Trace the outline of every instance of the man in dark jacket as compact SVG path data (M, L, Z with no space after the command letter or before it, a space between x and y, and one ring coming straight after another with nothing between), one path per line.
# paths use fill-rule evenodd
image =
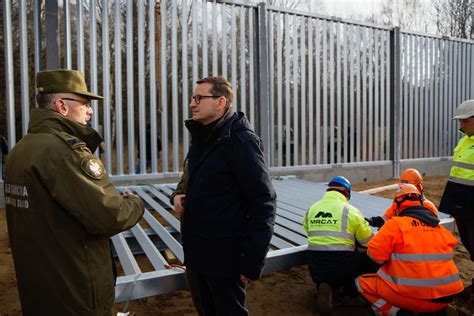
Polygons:
M111 183L101 162L93 153L102 141L98 133L86 125L92 114L90 100L103 98L88 91L82 73L70 70L41 71L36 76L38 109L32 111L27 135L18 142L8 155L5 168L5 199L8 229L16 273L23 315L110 315L114 299L114 284L113 265L109 244L109 237L133 226L142 217L144 205L140 198L128 192L121 196Z
M262 150L261 140L251 129L248 121L242 113L234 113L232 106L233 92L230 83L222 77L209 77L197 81L190 106L192 118L184 123L191 133L192 141L186 161L185 172L176 191L171 198L177 212L182 215L182 240L185 257L186 272L194 303L200 315L248 315L245 303L245 282L258 279L261 275L273 230L276 205L276 194L271 182Z

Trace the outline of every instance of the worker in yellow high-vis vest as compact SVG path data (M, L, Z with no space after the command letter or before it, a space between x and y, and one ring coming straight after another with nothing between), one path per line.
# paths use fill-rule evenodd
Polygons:
M474 100L466 100L460 104L456 111L453 119L457 119L460 124L460 132L464 135L454 149L453 160L453 166L440 204L439 211L450 214L455 218L461 240L463 244L470 254L470 259L474 262Z
M352 187L350 181L340 175L329 181L327 190L322 199L313 204L303 218L303 223L308 239L308 249L307 254L309 271L313 280L318 286L317 309L321 312L326 313L332 309L332 290L336 288L342 289L342 294L354 297L358 296L354 281L357 276L364 273L376 271L376 267L367 256L365 251L359 252L357 247L366 247L372 236L372 231L359 210L347 202L351 196Z

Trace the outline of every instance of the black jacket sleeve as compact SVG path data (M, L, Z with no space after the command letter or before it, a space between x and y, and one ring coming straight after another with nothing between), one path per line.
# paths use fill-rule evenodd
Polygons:
M263 153L260 139L253 133L249 131L237 133L235 141L233 145L231 157L233 171L247 206L247 219L246 236L240 263L241 270L241 274L250 279L256 280L261 276L273 232L276 210L276 193L273 187Z

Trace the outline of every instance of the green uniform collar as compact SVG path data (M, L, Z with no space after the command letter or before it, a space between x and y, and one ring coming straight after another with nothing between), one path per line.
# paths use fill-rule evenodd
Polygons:
M73 121L63 116L51 109L45 109L40 108L32 110L28 128L28 133L48 133L55 134L65 132L80 139L85 142L87 146L93 153L103 141L100 135L95 130L88 126Z

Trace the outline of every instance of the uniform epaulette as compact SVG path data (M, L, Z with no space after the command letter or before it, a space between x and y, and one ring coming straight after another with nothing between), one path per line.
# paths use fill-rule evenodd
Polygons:
M78 138L67 133L58 133L57 136L63 140L70 146L73 148L76 148L84 146L85 144L82 140Z

